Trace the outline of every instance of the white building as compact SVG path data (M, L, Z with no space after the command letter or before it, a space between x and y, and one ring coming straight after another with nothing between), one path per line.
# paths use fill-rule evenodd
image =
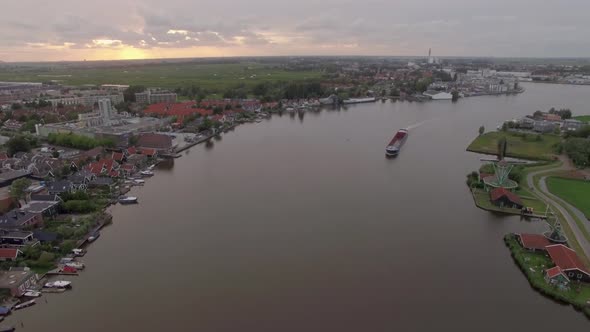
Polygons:
M452 94L447 92L439 91L428 90L422 94L429 97L433 100L451 100L452 98Z

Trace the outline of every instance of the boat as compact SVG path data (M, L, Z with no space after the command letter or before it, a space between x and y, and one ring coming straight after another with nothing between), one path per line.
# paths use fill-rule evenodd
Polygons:
M85 265L81 262L77 262L71 261L73 262L68 262L64 265L70 267L71 267L77 270L81 270L85 268Z
M71 288L71 283L70 281L60 280L55 280L57 281L49 282L45 283L44 286L46 288L50 288L67 289Z
M400 151L402 146L405 142L406 141L409 134L408 130L406 129L400 129L394 136L386 148L386 155L389 156L393 157L398 155Z
M377 98L373 97L368 97L366 98L351 98L343 100L342 104L353 104L360 103L375 102Z
M27 301L19 304L14 307L15 310L19 310L33 305L36 303L34 299Z
M0 327L0 332L12 332L16 330L16 328L14 327Z
M138 185L143 185L145 184L145 180L137 179L133 181L133 184Z
M133 196L120 196L118 200L120 204L134 204L138 203L138 201L137 197Z
M85 251L84 249L72 249L72 254L77 257L79 257L84 256L86 252Z
M92 234L88 237L88 242L92 242L96 240L99 236L100 238L100 233L98 232L96 232ZM80 262L79 264L81 264Z
M144 177L150 177L154 175L154 172L150 170L145 170L140 172L140 175Z
M26 290L26 291L23 295L27 297L39 297L43 294L41 292L34 290Z

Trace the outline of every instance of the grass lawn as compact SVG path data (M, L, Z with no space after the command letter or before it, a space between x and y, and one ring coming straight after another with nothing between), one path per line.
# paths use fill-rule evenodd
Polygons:
M571 179L556 177L547 177L547 185L550 192L561 198L577 208L584 213L588 219L590 216L590 181Z
M575 119L583 122L588 123L590 122L590 115L581 115L583 116L578 116L572 117Z
M566 302L574 305L578 307L584 307L590 299L590 285L582 283L571 283L568 290L561 290L554 286L547 283L544 279L544 275L543 271L555 265L550 260L545 254L539 253L534 253L523 249L518 243L514 235L510 234L505 237L505 241L513 256L516 262L527 277L533 287L542 293L554 299Z
M10 68L0 69L0 81L16 81L39 82L54 80L67 85L100 84L117 84L140 85L151 87L157 87L174 88L193 84L203 88L216 89L223 89L243 83L248 86L261 82L294 81L318 78L322 75L320 71L289 71L267 65L255 63L238 62L223 64L183 63L135 64L118 67L88 68L74 68L63 66L23 66L16 68Z
M468 146L467 151L488 154L497 154L497 146L498 142L502 137L506 137L507 143L507 156L517 158L537 160L552 160L553 158L555 147L561 140L559 136L547 134L542 135L534 134L525 134L509 132L496 131L486 133L478 137Z

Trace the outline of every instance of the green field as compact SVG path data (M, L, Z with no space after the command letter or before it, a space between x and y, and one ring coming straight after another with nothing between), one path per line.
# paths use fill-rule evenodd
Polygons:
M547 185L550 192L566 201L584 213L588 219L590 216L590 181L579 180L556 177L547 177Z
M0 81L14 81L41 82L55 80L66 85L103 84L121 84L171 88L185 86L194 84L202 88L213 89L223 89L241 84L251 86L261 82L294 81L299 81L321 77L321 71L289 71L272 66L255 63L238 63L216 64L188 63L157 64L131 65L116 67L92 68L70 68L66 66L29 66L0 68Z
M510 132L497 131L495 132L489 132L477 137L467 148L468 151L486 154L497 154L497 149L498 141L505 136L508 144L506 156L510 157L535 160L552 160L554 154L555 148L562 139L556 135L544 134L546 135L516 133Z
M590 123L590 115L584 115L580 116L575 116L574 119L587 123Z

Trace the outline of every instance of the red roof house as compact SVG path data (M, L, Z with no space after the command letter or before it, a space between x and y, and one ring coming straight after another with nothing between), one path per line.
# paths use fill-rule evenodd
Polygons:
M551 259L555 264L558 267L565 273L570 280L577 280L586 282L590 282L590 273L576 253L575 251L562 244L556 244L545 247Z
M15 260L18 256L20 252L20 250L11 248L0 248L0 261L11 261Z
M552 244L545 236L537 234L517 234L517 238L523 248L530 250L537 251L545 251L547 246L552 245Z
M490 194L491 201L496 205L504 207L509 207L521 209L524 206L522 201L519 196L502 187L496 188L491 191Z
M112 159L116 161L121 163L124 159L125 156L124 155L122 152L113 152L112 157Z

